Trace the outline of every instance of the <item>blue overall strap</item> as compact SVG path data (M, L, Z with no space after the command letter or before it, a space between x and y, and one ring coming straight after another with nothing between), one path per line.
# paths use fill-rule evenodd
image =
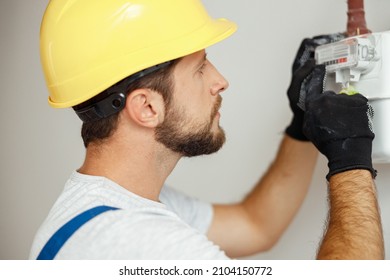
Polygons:
M92 208L81 213L72 219L55 232L53 236L50 238L41 251L36 260L50 260L54 259L57 254L62 247L69 238L83 225L96 216L107 211L112 210L118 210L118 208L107 206L99 206Z

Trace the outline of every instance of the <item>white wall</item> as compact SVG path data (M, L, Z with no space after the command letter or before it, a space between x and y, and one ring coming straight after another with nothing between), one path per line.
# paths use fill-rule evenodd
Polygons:
M190 194L213 202L232 202L241 199L267 168L273 158L284 129L291 119L286 93L290 78L291 63L301 39L308 36L346 30L346 0L261 1L251 0L203 0L214 17L226 17L239 23L239 31L232 37L208 50L210 59L229 80L231 86L224 96L221 122L228 136L227 144L218 154L194 159L183 159L169 179L167 183ZM47 93L39 61L39 33L40 21L48 0L0 0L0 7L0 132L0 153L1 157L0 180L0 259L23 259L27 258L33 235L57 197L71 171L80 165L84 155L84 150L79 136L80 122L71 110L53 110L47 104ZM281 240L271 251L253 257L260 259L313 259L321 236L327 209L326 194L326 161L321 157L318 163L310 191L298 215ZM377 183L384 227L387 255L390 255L390 187L390 165L376 166L379 172ZM367 25L374 31L390 30L390 0L372 0L366 1Z

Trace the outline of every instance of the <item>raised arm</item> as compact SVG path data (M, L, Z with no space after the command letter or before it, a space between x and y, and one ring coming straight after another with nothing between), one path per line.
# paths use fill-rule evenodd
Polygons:
M327 177L329 181L329 214L328 227L318 253L318 259L384 259L384 245L381 221L373 178L377 175L372 165L371 155L374 136L372 129L372 123L373 111L367 100L363 95L357 94L351 96L344 94L336 94L330 91L322 92L325 73L325 66L316 66L307 85L309 89L305 104L306 110L303 130L305 134L323 154L327 157L329 170Z
M350 170L335 175L330 178L329 191L329 211L328 226L317 256L318 259L384 259L384 244L380 216L378 206L375 186L370 172L366 170Z
M270 249L277 241L290 223L300 207L305 196L310 183L318 152L311 143L296 140L286 135L282 141L276 158L266 173L242 202L234 205L215 205L213 222L208 234L209 238L217 244L231 257L237 257L249 255Z

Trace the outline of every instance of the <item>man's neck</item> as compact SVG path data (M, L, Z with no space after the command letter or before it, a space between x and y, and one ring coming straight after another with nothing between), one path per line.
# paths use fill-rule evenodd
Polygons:
M162 187L166 179L172 171L181 157L177 154L169 151L159 143L153 143L149 145L146 143L132 143L136 145L129 145L125 143L115 143L115 141L108 141L102 144L98 144L90 143L87 149L85 161L78 171L83 174L99 176L105 177L115 182L124 188L142 197L152 200L157 201Z

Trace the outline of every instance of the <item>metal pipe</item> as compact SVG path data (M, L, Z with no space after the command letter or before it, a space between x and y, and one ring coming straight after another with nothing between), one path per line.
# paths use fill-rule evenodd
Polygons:
M372 32L368 29L367 29L365 17L364 4L364 0L348 0L348 9L347 16L348 14L347 31L347 35L350 36L354 36L368 33Z

